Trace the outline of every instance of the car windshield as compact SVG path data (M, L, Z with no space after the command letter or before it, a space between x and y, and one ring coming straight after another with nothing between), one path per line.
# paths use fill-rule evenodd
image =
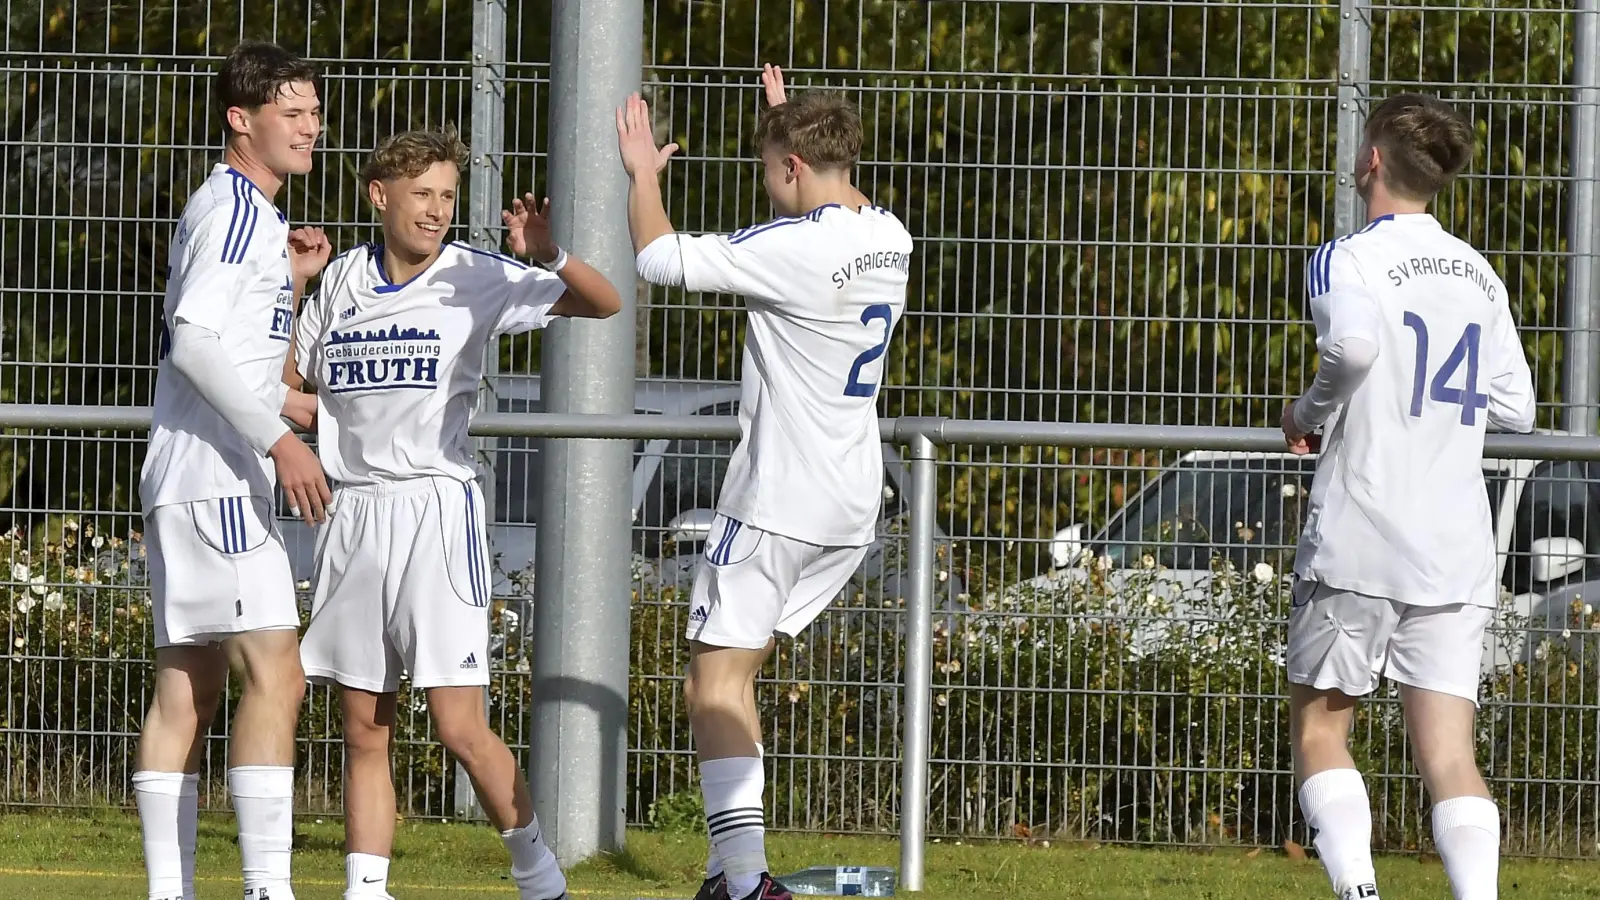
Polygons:
M495 522L504 524L533 525L538 521L538 499L542 484L541 448L543 439L534 437L502 437L497 440L492 474L495 504L492 515ZM497 405L500 412L520 413L543 411L539 401L522 398L499 398ZM645 447L645 441L635 441L633 457L635 469ZM637 414L650 414L658 411L637 409Z
M1240 567L1266 561L1281 571L1289 568L1303 523L1315 468L1315 458L1238 458L1185 462L1171 468L1146 487L1111 521L1098 542L1097 551L1110 557L1115 566L1136 566L1148 555L1159 565L1182 570L1208 569L1214 556L1223 555ZM1485 486L1493 516L1496 520L1509 475L1498 466L1485 468Z
M1221 553L1240 567L1267 560L1281 567L1293 550L1309 494L1314 465L1309 460L1289 458L1242 458L1186 462L1170 469L1143 490L1105 529L1098 549L1119 566L1139 565L1145 556L1170 569L1196 570L1209 568L1213 556Z

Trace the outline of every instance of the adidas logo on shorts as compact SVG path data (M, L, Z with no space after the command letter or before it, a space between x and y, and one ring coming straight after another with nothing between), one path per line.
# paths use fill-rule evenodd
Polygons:
M705 622L708 618L708 614L705 608L697 606L693 608L689 616L691 622Z
M478 663L475 656L475 653L470 653L463 661L460 666L461 669L478 669Z

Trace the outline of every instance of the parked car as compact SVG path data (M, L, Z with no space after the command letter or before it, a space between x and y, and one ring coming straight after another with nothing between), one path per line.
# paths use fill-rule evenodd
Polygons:
M1212 560L1220 556L1246 573L1263 562L1273 566L1275 577L1287 576L1306 509L1316 458L1289 454L1201 451L1188 454L1143 487L1088 541L1080 525L1059 530L1051 544L1051 572L1026 583L1034 590L1061 590L1089 574L1078 563L1089 553L1114 584L1129 578L1150 560L1162 568L1160 587L1176 619L1192 608L1192 592L1212 576ZM1502 587L1501 627L1486 640L1482 665L1484 673L1514 660L1527 659L1543 639L1559 640L1569 626L1574 602L1600 597L1600 463L1577 461L1485 460L1483 466L1499 558L1498 571ZM1156 634L1160 623L1146 623L1149 635Z
M635 572L645 582L686 587L711 525L717 496L736 442L729 440L654 440L635 440L631 493L634 525L633 552ZM493 593L510 605L514 616L527 624L526 606L531 603L542 478L540 439L524 437L486 438L479 442L486 462L486 497L492 499L489 534L494 565ZM868 553L857 576L858 588L893 601L902 597L905 556L890 535L894 522L908 511L902 485L909 483L909 473L896 446L884 443L885 487L878 539ZM636 414L736 416L741 389L731 383L640 379L636 385ZM542 411L538 376L495 376L491 387L498 411L508 413ZM280 505L279 518L297 580L309 580L313 574L314 540L312 530ZM936 585L950 603L965 589L953 572ZM948 545L948 539L941 531L935 539Z

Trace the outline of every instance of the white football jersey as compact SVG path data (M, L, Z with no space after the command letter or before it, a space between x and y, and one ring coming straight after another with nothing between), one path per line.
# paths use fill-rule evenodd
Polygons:
M876 399L886 348L905 306L913 238L891 212L874 206L855 211L830 204L801 217L781 218L728 235L680 236L686 289L739 294L749 299L739 414L742 438L731 459L720 496L718 512L756 528L823 546L860 546L873 542L882 500L883 467Z
M141 498L145 508L231 496L273 496L276 470L269 459L258 454L167 359L168 337L181 321L215 332L246 386L277 411L283 395L282 375L293 326L293 281L287 249L287 219L252 182L226 165L219 164L187 203L170 246L168 279L163 308L163 335L149 446L141 477Z
M318 398L318 452L328 477L343 484L373 484L435 475L468 481L478 474L468 428L484 368L484 351L496 336L543 328L552 318L550 310L567 289L556 274L459 243L448 243L432 266L403 284L392 284L382 269L382 245L364 244L330 261L315 294L304 303L296 333L297 371L315 386Z
M1530 370L1510 312L1505 285L1483 257L1425 213L1382 217L1362 231L1324 245L1310 258L1308 283L1319 348L1351 337L1376 346L1377 356L1366 376L1326 428L1296 562L1297 575L1336 588L1421 606L1463 603L1493 608L1497 601L1495 544L1481 463L1486 426L1521 432L1533 428L1535 401Z

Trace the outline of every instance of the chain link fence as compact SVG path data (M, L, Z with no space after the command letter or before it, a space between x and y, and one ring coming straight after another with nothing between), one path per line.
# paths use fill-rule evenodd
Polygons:
M1270 426L1314 366L1302 271L1310 250L1360 223L1351 180L1361 115L1371 98L1410 88L1444 94L1471 116L1480 139L1475 163L1435 210L1444 225L1484 250L1507 283L1534 367L1545 427L1594 420L1593 391L1562 391L1594 361L1594 265L1592 168L1573 147L1596 147L1594 97L1575 83L1583 9L1565 3L995 2L653 0L645 5L645 89L661 133L685 147L666 175L668 208L679 229L728 231L769 215L750 143L760 109L759 64L783 64L795 91L827 85L859 103L867 136L858 183L919 237L907 315L886 356L883 414L1063 423ZM1287 569L1311 472L1301 460L1246 454L954 445L940 461L930 833L1185 843L1276 842L1296 831L1281 664ZM226 0L166 0L114 6L8 0L0 161L0 403L146 405L151 399L167 241L184 200L220 149L207 101L211 67L241 37L271 37L322 65L327 127L315 174L291 181L281 201L292 222L328 227L338 248L375 236L354 172L377 141L394 130L455 124L472 137L475 158L454 236L486 247L499 244L498 204L525 190L546 194L550 4L469 2L244 5ZM136 494L142 433L50 431L0 436L0 595L5 598L4 804L122 804L149 687L149 621ZM1595 623L1581 587L1600 567L1589 555L1553 579L1540 549L1559 536L1600 547L1590 463L1488 462L1509 597L1485 672L1481 746L1518 852L1587 853L1595 838ZM902 692L907 468L890 452L882 534L859 578L811 633L782 648L760 684L775 828L883 832L897 828ZM685 580L699 546L672 526L682 513L714 505L730 442L637 441L629 818L666 828L700 823L693 753L681 697ZM735 299L652 289L638 303L637 412L727 415L736 409L742 317ZM481 445L493 480L498 566L493 723L525 754L533 532L538 523L539 439L499 437ZM1380 840L1391 849L1420 847L1424 807L1389 696L1362 714L1356 749L1373 782ZM421 695L403 691L395 765L408 815L464 815L462 781L432 737ZM304 717L301 773L307 811L338 809L341 759L335 703L315 689ZM503 412L539 411L539 336L506 339L484 395ZM219 805L227 710L215 725L206 778ZM299 571L308 571L311 536L284 523Z

